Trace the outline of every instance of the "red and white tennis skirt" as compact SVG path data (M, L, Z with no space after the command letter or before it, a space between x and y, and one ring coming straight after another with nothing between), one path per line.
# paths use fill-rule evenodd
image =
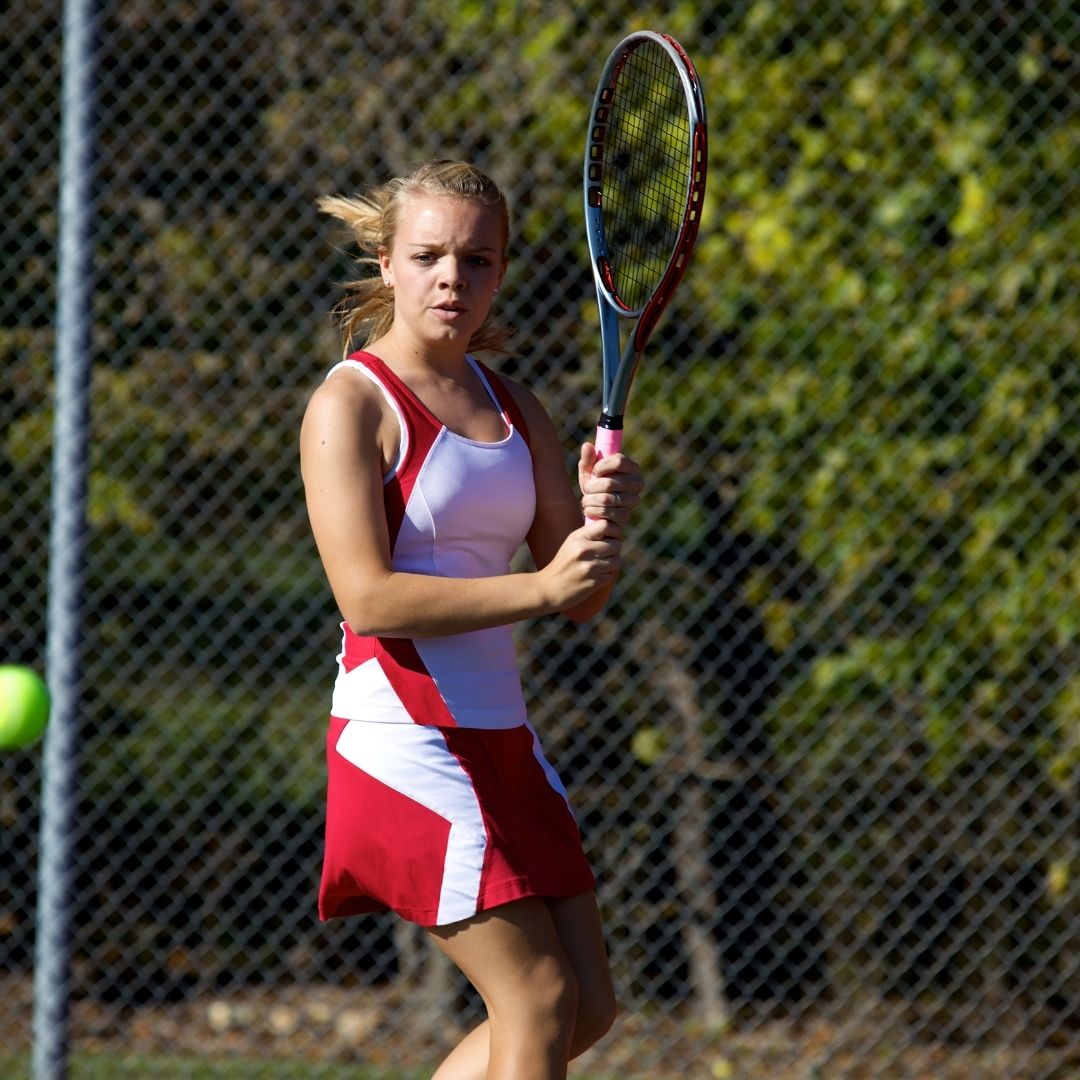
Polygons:
M351 721L331 717L327 738L328 784L325 850L319 897L320 919L389 909L422 926L454 923L496 906L528 896L565 897L595 889L595 879L584 856L580 834L560 779L543 755L536 735L529 724L497 730Z

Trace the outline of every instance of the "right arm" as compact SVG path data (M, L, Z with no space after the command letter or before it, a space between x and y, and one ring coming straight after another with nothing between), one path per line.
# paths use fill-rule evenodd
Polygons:
M339 610L349 627L358 635L417 638L452 634L503 625L568 609L614 578L619 544L603 537L595 522L569 534L558 556L538 571L479 578L453 578L394 571L383 499L383 470L397 439L397 420L377 388L366 379L345 371L333 375L315 391L306 411L300 437L301 465L309 518L319 553Z

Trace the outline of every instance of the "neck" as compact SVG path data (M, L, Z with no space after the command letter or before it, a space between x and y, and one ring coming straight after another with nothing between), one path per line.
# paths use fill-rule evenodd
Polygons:
M466 351L459 343L448 343L442 346L428 342L419 342L392 329L366 348L391 365L404 370L419 369L451 375L458 375L467 368Z

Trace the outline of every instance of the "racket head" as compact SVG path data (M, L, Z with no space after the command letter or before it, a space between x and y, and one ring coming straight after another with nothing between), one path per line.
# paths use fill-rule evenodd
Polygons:
M673 37L653 31L637 31L620 41L608 58L594 95L584 162L584 197L588 245L601 313L604 377L604 416L621 418L639 356L687 267L699 229L705 188L707 145L705 106L700 81L688 54ZM618 345L618 316L639 319L625 351Z

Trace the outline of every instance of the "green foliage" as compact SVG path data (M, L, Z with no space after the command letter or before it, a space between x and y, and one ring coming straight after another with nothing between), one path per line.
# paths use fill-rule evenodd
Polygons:
M724 528L746 538L755 555L737 575L738 599L755 607L779 661L768 723L784 762L821 783L868 746L892 745L921 785L979 802L1020 761L1047 799L1075 787L1080 765L1080 543L1079 289L1080 123L1070 108L1049 13L1038 32L989 30L926 0L753 0L709 10L688 2L603 12L560 4L419 1L379 13L342 8L334 23L298 18L294 4L241 5L205 51L189 55L194 8L122 4L107 30L93 393L90 669L102 720L124 714L123 759L161 804L189 798L154 771L171 746L191 737L208 759L245 740L250 756L198 774L227 802L270 798L269 783L313 810L323 795L316 762L295 763L327 707L335 620L304 520L295 444L305 398L338 351L324 314L348 268L313 207L318 194L354 190L429 155L471 156L506 182L516 203L514 259L507 287L524 343L518 365L559 408L573 443L590 430L597 320L585 268L579 185L582 132L603 46L634 26L665 25L682 38L699 65L710 117L710 181L701 238L691 271L634 386L630 446L654 479L639 531L643 574L625 587L625 609L714 618L718 604L696 568L718 544L710 498L724 504ZM10 309L0 330L5 415L0 460L9 488L41 492L51 451L50 332ZM20 290L48 291L41 250L55 245L55 170L20 180L29 211L19 244L34 255L14 277ZM6 501L0 507L5 544L43 524ZM129 58L149 56L168 92L155 99ZM648 726L636 746L642 760L664 751ZM199 60L218 50L225 61L206 78ZM95 779L104 792L118 777L106 768ZM430 65L402 53L404 37Z
M749 585L778 648L812 658L788 694L802 716L828 725L848 704L823 671L860 664L860 641L906 657L885 683L923 700L928 724L951 747L965 744L959 717L974 715L942 672L963 672L985 698L1031 713L1030 673L1065 670L1080 605L1067 571L1075 562L1075 363L1078 212L1054 193L1080 168L1075 120L1032 117L1022 140L1011 128L1011 103L923 2L849 3L812 19L800 4L751 3L705 48L693 6L663 13L697 57L711 117L711 177L703 239L673 322L685 326L669 369L645 366L636 389L646 463L663 473L686 474L678 448L686 436L735 448L743 463L736 520L756 535L790 540L819 589L802 601L776 590L785 568L764 566ZM283 326L283 342L239 352L235 343L250 331L265 333L284 279L320 274L319 264L281 263L249 208L131 199L117 189L106 200L109 219L140 236L135 275L116 274L124 297L103 286L97 304L135 326L152 317L162 345L127 351L103 340L94 385L96 437L90 511L93 525L130 544L132 565L175 528L199 476L241 476L251 495L235 527L282 489L299 500L291 444L300 408L295 361L310 354L311 326ZM393 49L357 68L317 66L354 43L344 25L295 52L299 75L261 101L262 165L268 178L301 176L301 153L316 153L328 189L335 173L358 183L382 166L339 168L336 146L384 146L389 167L418 154L395 152L404 129L424 131L429 146L476 149L512 122L514 136L500 151L507 171L526 164L549 175L520 198L519 247L538 251L559 225L578 235L577 140L595 62L579 13L468 3L450 13L436 5L413 6L408 27L414 38L437 40L452 92L431 96L420 118L386 108L394 99L360 90L401 76ZM49 414L30 408L9 427L4 443L15 467L41 469L47 455ZM648 529L648 542L674 553L706 540L694 513ZM230 532L206 513L182 525L206 565ZM517 66L472 56L480 27L505 37ZM1014 57L1022 86L1045 78L1043 56L1029 50ZM596 318L584 292L576 315L581 350L588 352ZM276 543L302 543L299 512ZM13 341L4 364L26 365L30 356ZM718 364L708 354L720 339L736 343Z
M747 594L764 615L773 647L792 662L775 704L772 722L786 752L827 773L866 740L888 743L895 724L913 725L927 748L923 763L942 786L1033 754L1060 784L1075 784L1075 680L1080 593L1076 588L1079 442L1075 244L1080 212L1060 194L1061 168L1075 169L1075 150L1064 151L1076 123L1065 116L1030 117L1022 139L1016 136L1009 97L994 90L954 38L935 33L928 5L890 4L891 19L865 20L860 34L818 34L778 56L767 42L794 25L797 5L755 4L741 33L729 37L701 63L714 117L710 220L692 285L710 323L744 346L711 374L693 366L682 398L719 397L724 419L716 436L747 462L734 511L736 524L794 554L763 561L747 582Z

